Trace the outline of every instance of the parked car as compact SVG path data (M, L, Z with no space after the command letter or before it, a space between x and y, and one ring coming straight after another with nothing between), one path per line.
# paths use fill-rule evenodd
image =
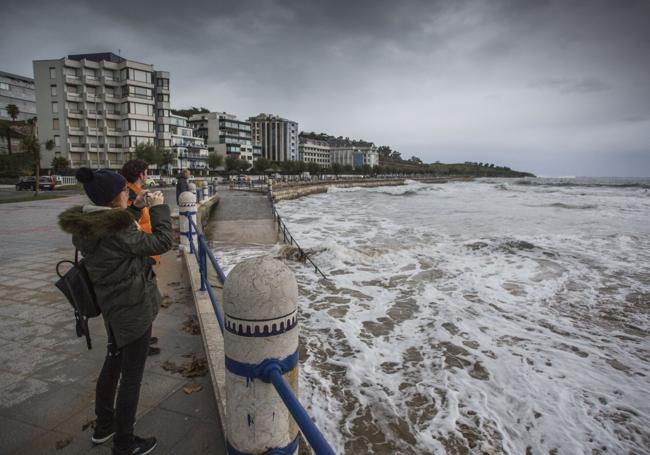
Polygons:
M148 187L152 187L159 186L159 183L154 179L150 177L145 181L145 185Z
M17 191L24 190L28 190L35 191L35 177L31 176L29 177L21 177L15 186ZM44 176L39 178L39 189L52 191L54 189L55 185L50 177Z

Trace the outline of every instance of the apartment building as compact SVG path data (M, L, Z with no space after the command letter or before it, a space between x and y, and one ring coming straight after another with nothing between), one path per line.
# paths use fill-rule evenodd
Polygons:
M251 125L252 140L254 144L261 146L261 152L264 157L273 161L288 161L300 159L298 134L299 134L298 126L297 122L285 119L278 116L261 113L254 117L248 118Z
M332 164L337 163L344 166L347 165L351 166L356 169L366 165L372 168L379 164L379 156L375 144L371 144L367 146L357 146L349 145L334 147L331 148L330 152Z
M30 78L0 71L0 119L7 120L12 120L6 108L7 105L12 104L18 107L19 113L15 120L20 121L25 121L30 120L37 116L35 98L34 80Z
M299 155L302 161L307 162L312 162L324 167L331 167L331 146L327 141L308 138L300 137L299 146Z
M253 144L251 133L251 126L249 122L238 120L235 115L224 112L211 112L209 113L200 113L191 116L188 123L194 131L195 135L204 139L209 152L214 153L225 158L230 156L251 162L261 155L261 146Z
M175 157L175 161L172 165L171 172L176 172L184 168L190 169L194 175L201 175L208 170L208 157L209 153L203 138L196 137L193 130L188 124L188 118L172 114L170 117L171 149Z
M125 161L132 158L137 145L141 143L156 144L166 147L171 147L169 73L164 71L154 71L153 65L129 60L111 53L73 55L53 60L33 61L36 98L36 109L39 120L38 136L42 145L51 139L54 143L54 150L42 150L41 166L48 168L54 155L68 159L73 168L84 166L99 168L119 169Z

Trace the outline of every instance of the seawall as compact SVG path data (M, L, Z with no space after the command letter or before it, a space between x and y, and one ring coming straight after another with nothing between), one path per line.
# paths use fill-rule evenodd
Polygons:
M329 188L334 187L338 188L365 187L393 186L404 185L405 179L356 179L354 180L339 180L312 182L297 182L279 183L273 182L272 186L273 196L276 201L295 199L301 197L313 194L323 193L327 192Z

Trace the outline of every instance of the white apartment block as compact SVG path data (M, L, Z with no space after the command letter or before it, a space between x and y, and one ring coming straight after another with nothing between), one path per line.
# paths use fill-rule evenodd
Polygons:
M191 116L188 123L194 131L195 135L204 139L210 153L214 153L225 158L230 156L251 162L261 155L261 147L253 145L251 134L251 126L249 122L238 120L235 115L224 112L212 112L195 114Z
M171 166L173 172L186 168L191 170L193 174L201 174L208 169L208 157L209 153L203 138L196 137L192 128L188 127L188 118L172 114L170 118L171 148L175 157L175 161Z
M166 148L171 146L169 72L155 71L153 65L128 60L111 53L72 55L54 60L33 61L38 121L38 134L41 145L53 139L55 148L51 151L43 150L41 154L41 166L48 168L54 155L68 159L72 168L83 167L118 169L132 156L138 143L157 144Z
M379 165L379 155L375 146L372 144L369 146L365 146L361 147L357 146L344 146L331 148L331 160L332 164L336 163L343 166L348 165L356 169L366 165L372 167Z
M262 155L266 158L273 161L288 161L300 159L298 133L299 135L298 123L281 117L262 113L254 117L248 118L251 125L252 140L254 144L261 146Z
M331 147L327 141L325 141L307 138L300 138L299 151L300 151L299 155L301 160L308 163L312 162L324 167L331 167Z

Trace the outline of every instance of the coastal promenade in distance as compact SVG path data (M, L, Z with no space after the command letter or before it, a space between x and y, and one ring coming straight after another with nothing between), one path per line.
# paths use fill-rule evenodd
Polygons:
M59 199L0 204L0 344L0 454L111 454L111 443L93 447L90 441L94 416L94 388L105 354L106 336L101 317L90 320L93 350L87 350L84 339L75 336L73 310L53 284L56 280L55 266L58 261L73 258L74 252L69 236L58 229L57 217L66 207L87 202L85 196L78 195ZM209 375L190 377L194 371L176 372L193 359L205 357L200 335L191 330L194 308L181 260L173 250L164 255L157 271L159 286L163 295L163 305L153 327L153 335L159 338L160 354L147 359L135 429L137 435L158 437L156 453L225 454L224 442Z

